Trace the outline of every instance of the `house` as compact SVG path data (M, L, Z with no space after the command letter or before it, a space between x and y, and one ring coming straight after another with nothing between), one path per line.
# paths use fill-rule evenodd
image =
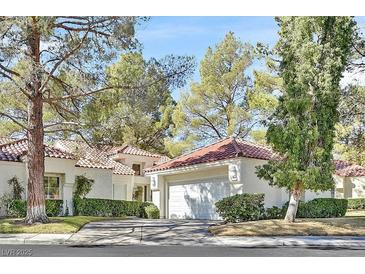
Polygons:
M215 202L227 196L242 193L265 193L265 207L281 206L289 200L289 193L284 189L270 186L267 182L261 180L255 175L256 167L265 164L273 155L269 148L231 137L219 141L145 170L147 176L151 178L152 201L160 208L161 216L169 218L194 219L218 219L219 217L215 210ZM336 161L336 172L334 176L337 186L337 193L341 192L340 185L342 181L346 186L350 180L352 184L358 185L365 180L365 168L349 164L341 165ZM309 200L319 197L335 197L336 190L317 193L307 190L302 196L302 200ZM360 195L360 187L351 188ZM346 189L345 196L336 195L340 197L355 197L348 194ZM361 191L364 191L365 184L362 183Z
M62 140L56 142L54 146L45 145L45 173L44 178L46 199L62 199L64 202L64 209L68 208L69 211L72 215L72 199L75 180L76 176L82 175L94 181L91 192L86 196L90 198L99 198L121 200L134 200L149 201L151 198L150 193L150 183L149 178L145 177L143 169L151 167L168 159L167 157L156 154L128 145L116 147L111 146L91 147L84 142ZM0 138L0 196L10 191L7 181L14 176L17 176L26 189L27 175L26 167L27 157L27 139L16 140L7 138Z
M337 160L335 162L336 170L334 178L336 185L336 189L335 194L336 198L365 198L365 167L359 165L355 165L345 161Z

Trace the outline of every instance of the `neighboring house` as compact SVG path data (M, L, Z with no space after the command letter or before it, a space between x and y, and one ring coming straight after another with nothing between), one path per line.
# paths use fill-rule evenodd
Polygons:
M281 206L289 200L289 193L284 189L269 186L267 182L260 180L255 173L256 167L265 164L272 156L271 149L235 138L228 138L217 142L153 167L145 170L147 176L151 176L152 201L160 208L161 216L169 218L208 219L218 219L219 217L215 210L215 202L225 197L239 193L265 193L265 207ZM349 164L345 167L339 165L336 160L336 173L334 177L339 188L339 181L345 181L349 180L354 184L365 181L365 168ZM301 199L309 200L319 197L331 197L335 195L334 191L329 191L317 193L307 190ZM353 187L353 193L359 193L364 190L364 183L359 187ZM345 197L354 197L355 194L343 196Z
M335 161L336 171L334 177L336 184L336 190L335 194L336 198L365 198L365 167L357 165L352 164L344 161L337 160Z
M151 167L156 164L169 159L167 157L152 153L127 145L118 147L104 146L100 148L90 147L85 142L69 141L57 141L53 147L45 145L45 193L47 199L62 199L64 202L64 210L67 206L72 215L72 199L75 180L76 176L82 175L94 181L91 192L86 196L90 198L99 198L121 200L136 200L147 201L151 199L150 182L144 175L143 169ZM0 138L0 196L10 191L7 181L14 176L17 176L26 188L27 176L26 168L27 154L27 139L14 140L7 138Z

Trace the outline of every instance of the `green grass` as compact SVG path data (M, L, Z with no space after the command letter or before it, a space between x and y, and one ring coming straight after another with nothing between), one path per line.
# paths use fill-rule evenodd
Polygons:
M68 217L50 217L50 223L44 224L38 224L28 225L24 224L23 219L0 219L0 233L72 233L76 232L82 228L86 224L90 222L107 220L124 219L122 218L99 217L87 216L72 216Z

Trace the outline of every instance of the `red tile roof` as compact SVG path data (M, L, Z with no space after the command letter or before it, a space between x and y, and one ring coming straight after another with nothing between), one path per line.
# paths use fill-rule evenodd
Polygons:
M346 161L336 160L334 161L336 170L335 174L344 177L356 177L365 176L365 167L347 162Z
M112 169L114 174L121 175L133 175L134 171L129 167L121 163L115 161L109 158L106 152L94 147L90 147L87 143L78 141L60 140L62 141L57 141L55 146L59 149L76 155L79 159L75 165L79 167L93 168Z
M0 161L12 161L21 162L21 157L27 154L28 148L28 141L25 139L20 139L18 140L11 140L10 142L4 143L0 145ZM75 156L71 154L46 145L44 147L45 157L57 158L70 159L75 159Z
M204 147L195 150L189 153L185 154L166 162L145 170L146 172L150 172L170 169L188 166L192 165L212 162L239 157L243 157L259 159L268 160L274 155L269 148L248 142L235 138L230 137Z
M109 156L117 154L125 154L141 156L152 157L159 158L163 156L161 155L156 153L152 153L142 149L129 145L124 145L115 147L109 146L105 146L104 150L108 153Z
M270 149L266 147L241 140L233 137L221 140L217 142L198 149L166 162L145 170L147 173L149 172L165 170L177 168L199 164L240 157L252 158L266 160L272 159L274 155ZM342 176L356 177L357 176L365 176L365 167L353 164L348 162L336 160L334 162L337 175Z

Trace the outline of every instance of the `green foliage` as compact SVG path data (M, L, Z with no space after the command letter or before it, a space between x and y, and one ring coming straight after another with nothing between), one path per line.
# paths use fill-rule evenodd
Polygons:
M165 152L164 145L164 138L170 136L170 127L172 123L171 117L175 103L171 95L171 88L182 85L192 72L194 65L193 58L180 56L181 57L170 56L158 61L154 59L144 60L141 53L134 52L120 56L120 60L107 69L107 73L108 85L120 87L111 90L110 92L97 94L86 107L83 114L87 129L91 134L94 142L115 143L128 143L144 149L153 150L157 152ZM170 67L165 67L168 62Z
M238 222L258 220L263 218L265 213L264 202L264 194L246 194L237 194L233 196L227 197L215 203L218 214L222 217L225 222Z
M365 91L365 87L351 85L341 90L341 100L338 109L340 113L340 121L336 128L336 141L335 152L340 155L345 160L361 165L365 165Z
M160 212L157 206L152 203L148 202L144 202L141 206L141 212L140 216L143 218L152 219L159 219L160 217Z
M300 202L299 205L296 217L301 218L330 218L341 217L345 216L347 210L348 204L348 199L324 198L317 198L306 202ZM286 211L288 204L287 202L283 207L283 211Z
M276 206L272 206L274 207L268 208L265 210L265 214L264 218L267 219L280 219L284 217L285 212L283 212L283 209Z
M111 217L134 216L141 217L145 217L147 216L143 208L148 204L138 201L111 200L107 199L92 199L86 198L82 199L78 198L74 198L74 214L77 215L90 216Z
M350 198L352 199L348 199L348 209L365 209L365 198Z
M83 198L91 191L94 181L86 177L81 175L82 176L76 176L75 183L74 197L77 198Z
M25 190L18 178L15 176L8 180L9 187L10 185L12 189L12 198L15 199L22 199L22 194L23 194Z
M338 113L337 109L340 95L340 79L349 59L355 24L353 18L349 17L286 17L277 19L280 27L280 38L276 47L276 51L281 60L279 75L283 81L283 93L280 97L278 107L268 122L267 141L276 153L283 156L279 159L275 159L257 169L258 177L268 180L270 184L289 189L308 189L316 191L322 191L332 189L334 184L332 176L333 172L332 157L333 142L335 134L335 125L338 120Z
M173 133L177 140L168 140L168 147L173 155L183 152L195 145L219 139L228 136L234 136L247 137L254 123L258 124L267 118L267 114L271 112L276 104L276 100L274 96L262 88L251 89L252 83L247 72L254 59L254 49L252 45L244 43L237 39L233 33L229 32L222 41L213 48L209 47L203 59L200 64L200 82L191 84L190 91L182 93L179 101L173 113L172 117L175 127ZM175 149L177 145L180 149Z
M27 202L24 200L15 200L13 199L8 201L6 216L11 217L21 218L26 216L27 210ZM62 212L62 208L63 202L62 200L46 200L46 210L47 216L51 217L60 216Z

